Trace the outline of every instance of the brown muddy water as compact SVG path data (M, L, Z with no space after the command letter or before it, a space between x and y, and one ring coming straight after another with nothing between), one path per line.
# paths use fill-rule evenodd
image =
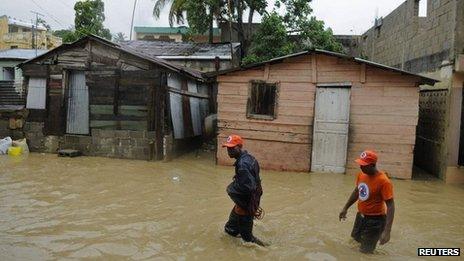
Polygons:
M223 226L233 205L224 190L233 175L233 169L229 167L215 166L212 154L189 155L168 163L136 161L90 157L68 158L59 158L55 155L31 154L20 158L0 156L0 260L98 259L161 260L254 260L258 259L279 260L340 260L379 259L392 260L417 259L417 247L464 247L464 187L447 185L437 181L394 181L397 210L390 243L379 248L374 255L359 254L355 243L349 237L355 213L354 206L350 211L347 221L339 223L338 214L354 186L354 176L328 174L289 173L262 171L264 193L262 205L266 211L265 219L255 223L254 234L272 245L266 248L243 244L240 239L230 237L224 234Z

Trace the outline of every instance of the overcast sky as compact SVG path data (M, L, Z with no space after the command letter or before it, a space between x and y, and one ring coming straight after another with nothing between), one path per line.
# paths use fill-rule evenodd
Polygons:
M406 0L314 0L312 4L314 11L314 15L319 19L324 21L328 27L332 28L335 34L361 34L373 25L375 16L385 16ZM30 11L36 11L42 13L45 19L51 26L54 30L71 27L74 22L74 13L73 6L76 0L0 0L0 15L6 15L29 22L35 17ZM134 0L103 0L105 4L105 26L110 29L112 33L122 32L129 36L132 11ZM134 26L169 26L167 17L168 7L163 11L162 16L159 20L155 20L152 16L152 9L154 4L154 0L138 0L135 15ZM274 0L269 0L270 5L273 5Z

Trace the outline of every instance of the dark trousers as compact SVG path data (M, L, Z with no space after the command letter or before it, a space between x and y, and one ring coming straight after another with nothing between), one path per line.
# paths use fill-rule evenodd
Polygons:
M255 242L255 239L252 233L253 225L253 217L249 215L239 215L235 213L234 209L233 208L230 214L229 219L225 225L225 232L232 236L236 237L240 234L243 240L247 242Z
M365 216L360 213L357 213L353 228L351 235L355 240L361 243L360 251L366 253L371 253L375 250L377 242L379 241L381 235L384 230L386 222L386 215L372 216Z

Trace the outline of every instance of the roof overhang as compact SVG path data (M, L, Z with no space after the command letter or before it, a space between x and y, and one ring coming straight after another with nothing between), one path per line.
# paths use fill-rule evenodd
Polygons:
M391 71L400 73L405 75L409 75L418 77L421 81L418 83L422 84L433 85L440 81L435 79L392 67L378 63L359 58L354 57L339 53L318 49L313 49L315 50L304 51L283 56L275 58L265 61L257 63L251 64L229 69L219 71L215 72L204 73L204 77L213 77L233 72L246 70L250 69L264 66L266 64L282 63L285 59L292 58L304 55L317 54L321 54L340 58L353 61L362 64L366 64L375 67Z

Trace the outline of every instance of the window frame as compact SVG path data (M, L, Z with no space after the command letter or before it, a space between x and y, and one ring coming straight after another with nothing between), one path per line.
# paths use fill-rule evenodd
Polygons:
M278 114L278 103L280 88L280 81L270 82L262 80L253 80L249 82L248 87L248 91L246 114L247 119L262 120L264 120L271 121L276 119ZM275 85L275 90L274 107L273 114L271 115L257 114L251 113L251 99L253 86L254 84L258 84Z

